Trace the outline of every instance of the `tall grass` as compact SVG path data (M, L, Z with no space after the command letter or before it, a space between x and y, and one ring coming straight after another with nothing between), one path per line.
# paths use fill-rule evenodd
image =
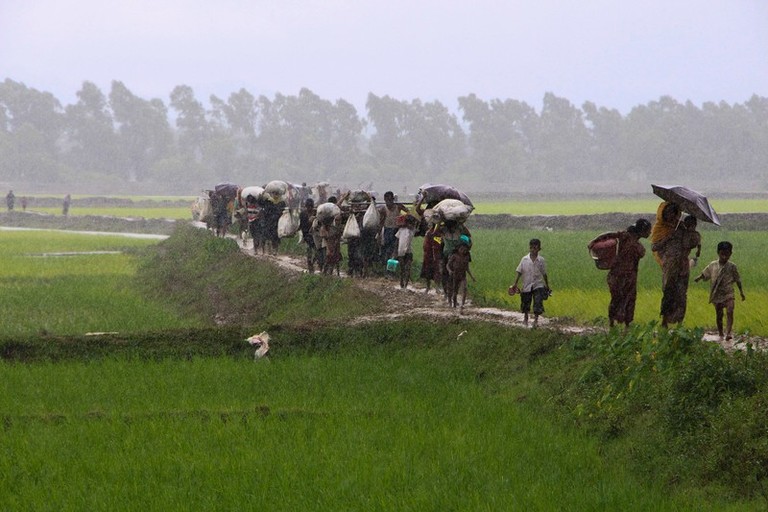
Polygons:
M146 362L106 359L97 364L77 362L27 365L1 364L0 407L5 428L0 447L6 455L0 461L0 506L7 510L18 509L99 510L231 510L235 509L298 510L723 510L722 505L684 497L672 499L659 488L641 484L616 461L601 459L596 442L554 426L545 417L534 415L515 394L489 395L465 357L447 357L425 346L406 350L367 344L334 355L308 354L257 362L239 359Z

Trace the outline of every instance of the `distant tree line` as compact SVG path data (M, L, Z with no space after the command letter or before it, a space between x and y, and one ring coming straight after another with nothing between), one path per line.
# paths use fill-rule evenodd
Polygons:
M6 78L0 85L0 182L54 183L153 184L157 190L190 193L221 180L253 185L274 179L356 184L372 180L413 185L428 181L462 184L477 191L491 191L529 181L570 183L607 181L646 182L651 181L764 182L768 160L768 98L753 96L743 104L705 103L700 107L667 97L633 108L627 115L586 101L580 108L551 93L545 94L540 112L524 102L511 99L483 100L472 94L458 98L458 115L439 102L406 101L368 94L365 118L343 98L332 102L304 88L295 96L256 97L243 88L224 99L211 95L206 107L187 85L176 86L166 101L137 97L121 81L113 81L108 95L88 80L77 93L77 103L64 106L52 95Z

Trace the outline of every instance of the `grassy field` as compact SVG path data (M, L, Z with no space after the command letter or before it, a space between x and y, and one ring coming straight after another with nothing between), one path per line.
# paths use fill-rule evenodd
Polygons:
M29 297L51 295L68 306L50 308L46 319L54 336L36 336L40 329L19 314L2 323L0 353L15 360L0 362L0 418L3 428L0 446L0 505L1 509L114 510L264 509L292 510L763 510L765 501L736 501L728 491L698 480L698 474L667 467L670 460L692 468L678 452L671 458L666 444L647 451L648 461L636 460L643 447L623 438L619 445L575 427L571 419L576 404L589 405L585 398L561 401L590 382L575 361L583 342L574 341L572 349L560 334L454 321L446 324L407 322L355 327L322 323L338 314L376 306L317 275L264 284L277 276L270 265L256 265L226 242L190 228L187 238L172 239L138 268L154 265L159 294L143 295L129 284L138 264L135 257L149 241L68 234L0 232L3 259L11 264L0 280L3 298L25 287ZM238 328L193 329L200 321L180 299L208 308L211 297L200 292L217 286L246 304ZM271 358L255 363L244 337L265 327L274 335ZM64 338L59 333L106 330L91 318L110 313L117 315L108 325L124 326L120 335ZM124 251L118 255L40 256L42 246L46 252ZM144 317L156 308L177 313L156 321ZM96 273L100 289L79 277ZM641 440L654 448L664 437ZM207 267L216 255L227 255L214 267ZM545 251L553 250L554 240L545 239ZM197 278L206 267L211 280ZM29 308L29 299L15 307ZM478 250L477 259L491 255Z
M192 216L190 207L139 207L131 206L121 207L117 206L105 207L86 207L74 206L70 211L70 216L83 216L90 215L120 217L163 219L191 220ZM54 215L61 215L61 208L51 207L35 207L28 210Z
M235 509L294 510L758 510L754 507L687 492L674 496L630 471L619 458L604 458L595 439L556 425L523 398L532 390L505 378L491 387L477 378L476 362L454 343L406 344L383 339L377 342L340 341L330 334L330 350L303 350L256 364L247 357L151 361L119 358L20 365L1 363L0 410L5 428L0 444L0 506L5 510L42 510L55 503L58 510L231 510ZM479 353L494 348L474 336L466 345ZM424 329L425 339L434 340L434 330Z
M661 200L649 195L649 199L608 199L586 200L530 201L508 201L480 200L475 203L475 213L484 214L543 215L577 215L622 212L627 213L655 213ZM768 212L768 199L714 199L712 205L718 213L763 213Z
M3 334L49 333L54 334L70 334L100 331L141 331L195 325L200 325L189 318L181 318L162 301L149 301L132 285L136 267L136 252L158 241L152 240L112 236L88 236L65 232L45 231L0 231L0 258L4 262L0 269L0 292L3 298L0 304Z
M607 325L607 309L610 298L605 280L607 272L596 269L586 249L587 242L600 233L586 232L554 232L503 230L473 230L473 272L478 279L477 283L470 282L470 293L478 303L519 309L519 297L509 297L506 292L508 286L514 282L516 265L528 251L528 241L535 236L542 241L542 255L547 261L550 283L554 292L552 297L545 305L547 316L569 318L582 323ZM709 261L717 259L715 248L719 240L730 240L734 245L734 253L731 260L738 265L747 298L744 302L737 300L735 315L735 328L737 332L747 331L762 336L768 335L768 321L764 314L768 307L768 242L763 232L730 232L721 230L704 234L702 253L699 263L692 271L685 325L692 327L697 326L713 329L715 325L714 308L708 303L709 283L694 283L693 279ZM636 313L636 322L658 321L661 296L661 269L652 257L648 240L642 240L647 252L640 264Z

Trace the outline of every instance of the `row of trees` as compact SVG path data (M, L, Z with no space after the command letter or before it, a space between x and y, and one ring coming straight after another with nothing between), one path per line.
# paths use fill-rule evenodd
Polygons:
M0 181L73 184L92 181L121 187L133 183L152 184L155 190L188 194L222 180L254 185L276 178L298 181L327 181L352 186L373 181L389 187L414 187L424 182L451 182L477 192L515 190L520 183L637 182L681 180L715 182L723 180L754 182L764 180L768 158L768 98L754 96L743 104L706 103L699 107L667 97L633 108L627 115L587 102L580 107L550 93L545 94L540 112L521 100L485 100L472 94L458 98L458 115L439 102L405 101L368 94L365 118L346 100L331 102L304 88L295 96L256 97L243 88L224 99L212 95L206 105L195 97L193 89L183 84L173 89L168 100L138 98L122 82L114 81L107 95L91 82L84 82L75 103L64 106L53 96L8 79L0 84Z

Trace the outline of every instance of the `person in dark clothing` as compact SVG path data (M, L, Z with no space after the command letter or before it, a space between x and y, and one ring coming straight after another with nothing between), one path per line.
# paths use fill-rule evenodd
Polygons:
M306 198L304 201L304 207L299 214L299 226L302 236L302 241L306 246L306 250L307 268L310 273L314 273L314 264L317 260L317 250L312 232L312 224L315 214L314 202L312 198Z

